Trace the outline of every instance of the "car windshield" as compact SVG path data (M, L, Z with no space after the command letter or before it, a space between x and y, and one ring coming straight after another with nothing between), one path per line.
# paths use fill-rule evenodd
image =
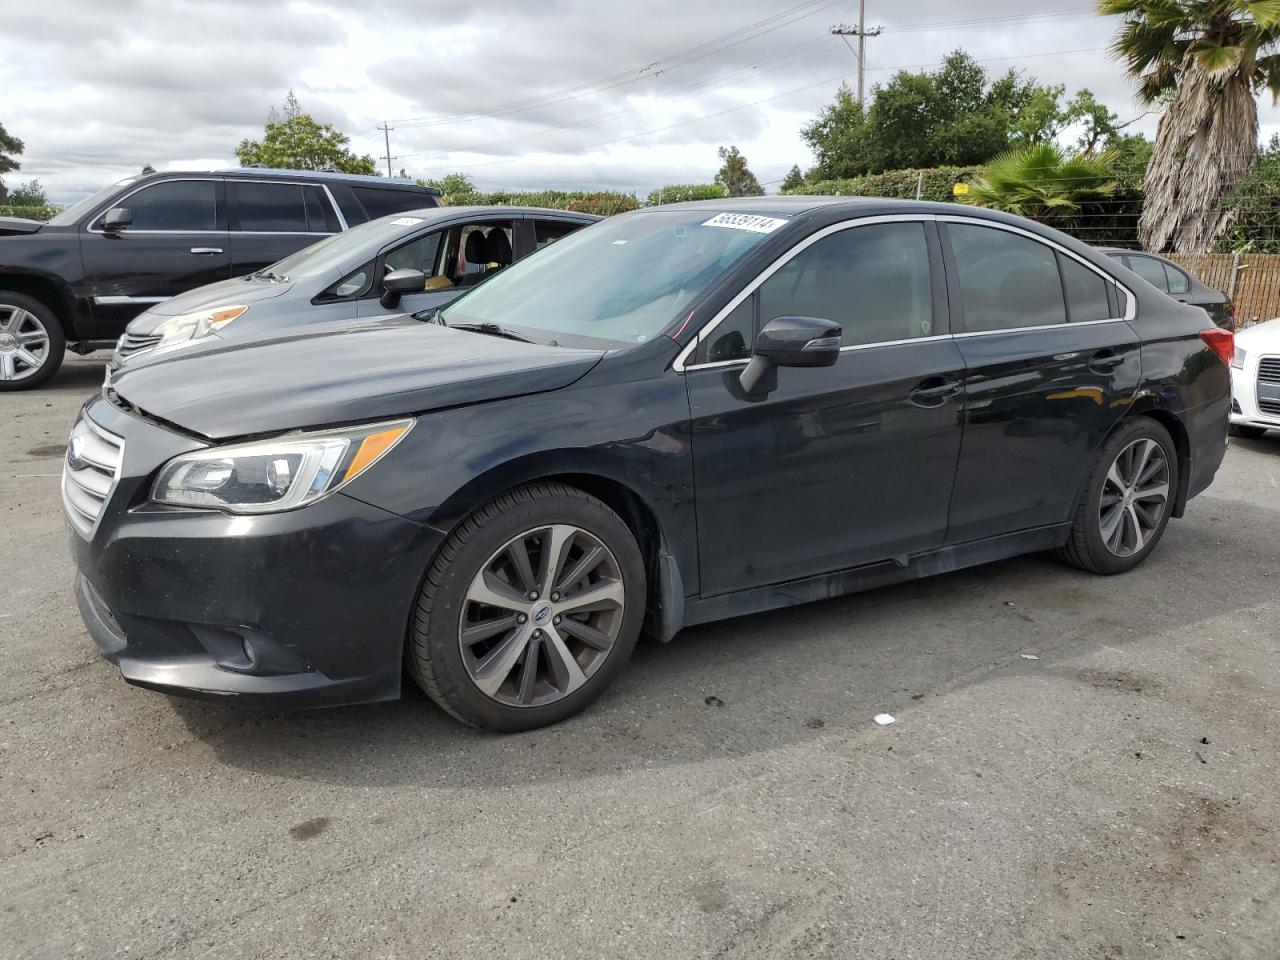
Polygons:
M350 269L373 256L387 243L409 234L424 220L411 214L402 214L371 221L333 235L292 254L264 269L264 273L291 278L320 276L333 271Z
M769 232L785 224L785 220L686 208L625 214L580 230L491 277L441 312L443 321L452 325L482 323L514 327L538 339L538 332L584 341L582 345L598 342L614 345L642 343L656 336L672 323L694 300Z
M58 226L75 224L83 215L88 213L125 186L133 183L141 178L136 176L123 179L79 201L63 210L49 220L49 224Z

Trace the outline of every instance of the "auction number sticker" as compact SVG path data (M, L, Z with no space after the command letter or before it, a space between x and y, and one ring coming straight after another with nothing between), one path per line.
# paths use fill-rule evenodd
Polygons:
M743 214L721 213L706 221L701 225L734 229L767 234L785 225L788 220L757 215Z
M419 218L407 217L402 217L392 221L392 225L407 226L412 226L423 222L423 220Z

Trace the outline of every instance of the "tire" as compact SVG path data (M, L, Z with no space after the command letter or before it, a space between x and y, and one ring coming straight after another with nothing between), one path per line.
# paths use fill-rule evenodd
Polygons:
M1169 521L1178 485L1180 467L1174 443L1167 430L1153 418L1138 416L1124 424L1103 444L1074 512L1068 543L1056 552L1059 559L1071 565L1099 575L1114 575L1133 569L1149 555L1163 535ZM1165 490L1162 502L1156 495L1162 486ZM1134 471L1139 471L1138 483L1132 483Z
M30 389L41 385L54 375L61 365L65 354L65 337L57 317L46 305L26 295L0 290L0 392Z
M642 625L646 596L645 569L641 552L630 529L606 504L582 491L559 483L537 483L505 493L467 517L447 538L422 581L405 656L410 674L427 695L452 716L469 725L500 732L524 731L558 722L586 708L620 673L633 650ZM545 558L555 546L561 560L549 575Z
M1247 425L1238 425L1232 424L1229 428L1230 435L1238 438L1254 440L1261 439L1267 432L1267 428Z

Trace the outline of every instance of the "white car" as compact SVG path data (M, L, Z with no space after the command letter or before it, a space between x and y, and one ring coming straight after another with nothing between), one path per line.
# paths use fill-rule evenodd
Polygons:
M1236 332L1235 337L1235 351L1231 366L1233 400L1230 417L1231 433L1238 437L1259 438L1269 429L1280 430L1280 317Z

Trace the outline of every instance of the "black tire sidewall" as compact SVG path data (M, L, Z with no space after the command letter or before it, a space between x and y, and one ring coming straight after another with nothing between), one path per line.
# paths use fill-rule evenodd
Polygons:
M1160 542L1171 519L1180 479L1180 465L1176 448L1168 431L1154 419L1141 417L1122 427L1111 436L1101 449L1083 505L1086 514L1079 520L1086 525L1084 531L1090 567L1099 573L1110 574L1125 572L1141 564ZM1170 474L1170 489L1167 503L1159 525L1139 552L1127 557L1118 557L1109 550L1103 540L1097 519L1107 473L1120 452L1134 441L1143 438L1152 439L1160 445L1169 464Z
M466 540L443 570L438 585L424 584L424 590L431 590L430 617L423 616L421 603L414 625L418 641L426 645L437 687L447 710L474 726L505 732L525 731L557 722L585 709L623 670L637 641L644 615L646 588L644 564L633 534L619 516L598 500L584 495L540 496L502 508L496 515L487 519ZM614 555L623 577L625 594L623 621L615 646L597 672L580 689L559 701L539 707L514 707L499 703L477 689L466 671L459 645L458 622L467 591L477 571L504 544L521 532L554 522L576 525L602 540Z
M65 356L66 340L60 322L52 310L42 302L24 294L0 290L0 306L14 306L34 314L45 328L50 340L50 351L41 368L33 375L14 381L0 380L0 391L16 391L34 388L48 381L59 369Z

